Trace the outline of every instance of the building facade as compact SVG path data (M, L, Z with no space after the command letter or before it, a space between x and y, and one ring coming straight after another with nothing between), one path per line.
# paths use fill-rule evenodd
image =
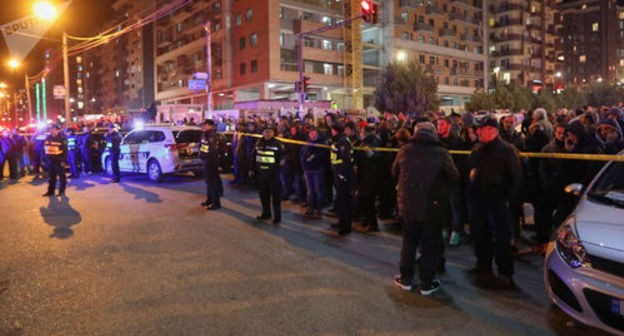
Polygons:
M555 0L516 0L494 1L490 0L488 8L489 12L487 26L490 32L489 36L490 44L489 49L491 76L492 85L503 84L516 84L529 87L536 91L542 88L553 88L556 84L558 68L557 46L558 36L557 26L561 23Z
M614 84L624 82L624 10L617 6L617 0L584 0L582 1L570 1L559 5L563 18L563 56L565 60L563 75L571 85L584 85L599 82Z

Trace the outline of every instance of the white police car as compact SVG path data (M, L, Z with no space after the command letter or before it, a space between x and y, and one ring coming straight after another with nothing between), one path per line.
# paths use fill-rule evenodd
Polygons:
M577 207L558 230L555 240L548 248L545 265L545 279L547 291L554 303L566 313L582 323L596 327L617 335L624 335L624 162L610 162L597 175L586 191L582 192L583 186L579 184L567 186L565 191L580 196Z
M197 175L201 174L202 164L199 158L199 144L202 132L200 127L191 126L158 125L147 125L129 132L123 139L120 149L119 167L121 172L146 173L151 181L162 181L165 174L185 172L191 171ZM112 157L107 149L102 155L102 164L106 173L112 176Z

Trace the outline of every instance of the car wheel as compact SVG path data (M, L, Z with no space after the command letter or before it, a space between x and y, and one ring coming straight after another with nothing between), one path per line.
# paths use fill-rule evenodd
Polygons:
M105 171L106 175L111 176L113 176L112 160L110 156L105 159Z
M152 159L148 162L147 168L147 172L149 180L153 182L160 182L163 180L164 176L162 172L161 168L159 164L156 160Z

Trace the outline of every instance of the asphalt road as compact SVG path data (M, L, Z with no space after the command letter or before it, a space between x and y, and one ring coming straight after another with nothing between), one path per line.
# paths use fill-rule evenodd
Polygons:
M2 183L0 189L0 336L35 335L421 335L571 335L601 334L587 327L565 325L570 320L550 304L542 280L542 256L527 256L516 260L518 291L492 289L490 282L471 278L462 271L474 264L471 247L463 246L448 251L447 273L441 276L442 290L431 297L400 291L392 282L398 263L401 236L388 225L382 225L382 232L373 234L353 233L344 239L331 236L323 231L333 219L307 220L302 215L304 208L284 202L284 220L280 226L254 221L261 208L255 191L226 187L222 211L207 211L199 206L204 194L203 182L190 177L171 177L159 184L148 183L146 176L122 176L121 184L111 184L102 176L89 176L70 182L66 197L44 198L45 184L25 178L14 184Z

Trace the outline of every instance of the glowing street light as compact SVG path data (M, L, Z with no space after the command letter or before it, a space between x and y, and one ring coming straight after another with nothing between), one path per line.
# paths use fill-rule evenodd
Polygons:
M4 89L8 87L6 83L2 82L0 84L0 89Z
M33 11L37 17L38 17L45 20L54 20L58 15L58 11L54 5L49 2L45 1L39 1L33 5Z
M20 62L17 60L13 58L8 61L8 66L13 69L15 69L19 67L20 66Z

